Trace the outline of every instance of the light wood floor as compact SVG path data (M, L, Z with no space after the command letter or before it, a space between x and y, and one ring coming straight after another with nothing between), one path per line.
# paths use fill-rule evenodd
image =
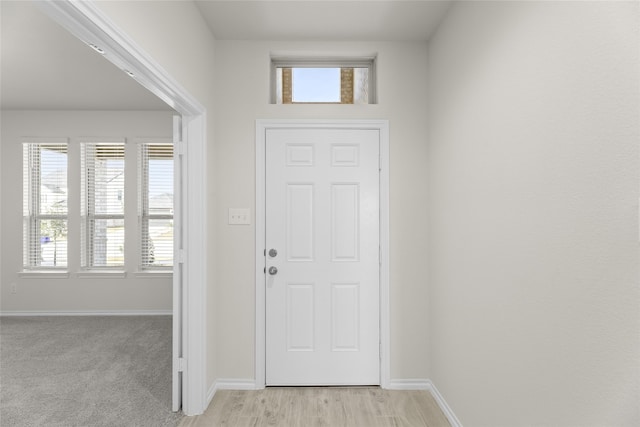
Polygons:
M201 416L184 418L179 427L249 426L314 427L380 427L384 426L439 427L450 427L450 424L428 391L409 391L383 390L377 387L270 387L263 390L251 391L218 391L206 412Z

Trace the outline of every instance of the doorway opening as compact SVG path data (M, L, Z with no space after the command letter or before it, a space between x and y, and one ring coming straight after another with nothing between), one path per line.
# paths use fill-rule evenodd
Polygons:
M186 415L197 415L202 413L207 406L206 365L206 258L207 254L206 239L201 238L206 233L207 201L206 194L206 111L202 105L112 22L103 12L90 2L47 1L40 4L46 14L84 42L104 52L104 57L129 75L175 110L182 118L182 122L175 133L179 140L177 144L177 155L182 156L179 180L182 184L176 194L175 225L174 238L179 249L176 253L173 274L173 320L174 340L173 355L173 372L178 381L174 383L173 410L182 409Z

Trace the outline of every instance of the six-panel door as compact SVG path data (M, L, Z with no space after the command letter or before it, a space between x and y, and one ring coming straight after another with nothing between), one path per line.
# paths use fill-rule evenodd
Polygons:
M266 272L266 385L371 385L380 383L379 340L379 131L351 129L268 129L266 137L266 266L276 268Z

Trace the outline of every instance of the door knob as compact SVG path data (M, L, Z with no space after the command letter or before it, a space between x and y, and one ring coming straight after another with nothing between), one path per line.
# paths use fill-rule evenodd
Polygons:
M276 249L270 249L268 253L271 258L272 256L272 258L276 257L278 253Z
M278 271L278 270L275 266L271 266L268 271L270 275L276 275Z

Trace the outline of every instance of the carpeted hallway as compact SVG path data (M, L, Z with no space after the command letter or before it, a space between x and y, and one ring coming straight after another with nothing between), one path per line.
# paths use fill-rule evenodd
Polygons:
M0 423L3 427L16 426L111 426L177 426L183 415L171 412L171 316L152 316L128 317L0 317Z

